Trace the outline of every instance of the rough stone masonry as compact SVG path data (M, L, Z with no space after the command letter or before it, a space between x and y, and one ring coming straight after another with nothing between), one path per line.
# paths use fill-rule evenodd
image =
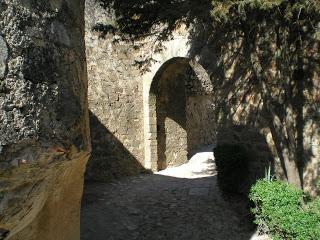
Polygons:
M299 158L304 164L304 172L300 173L305 190L313 195L317 195L316 184L320 171L319 158L320 154L319 147L320 136L319 105L320 82L319 77L319 41L306 45L305 58L310 64L305 68L308 77L299 89L290 81L294 75L294 61L288 61L287 56L293 56L290 49L282 49L277 45L276 30L271 27L256 33L258 49L268 46L269 50L255 51L247 51L247 45L242 36L244 32L213 28L209 9L210 1L198 1L195 7L200 8L199 15L191 16L189 25L181 24L170 30L170 38L157 38L159 32L166 33L166 24L156 24L145 33L143 28L147 15L140 18L121 8L124 4L119 4L109 8L104 7L106 1L87 0L85 13L86 23L86 49L88 64L88 98L91 115L91 132L93 143L93 153L87 169L87 178L94 180L108 180L116 177L138 173L142 167L154 170L181 164L186 157L178 157L178 154L190 155L194 147L216 143L233 143L245 145L254 156L256 163L265 162L274 166L277 176L294 180L293 184L300 185L297 168L291 162ZM159 102L168 103L171 95L175 101L182 91L186 91L186 104L181 114L186 115L186 121L180 121L171 113L169 108L163 109L159 108ZM187 86L178 88L169 95L168 87L160 82L175 81L181 72ZM144 33L143 38L132 38L130 34L130 23ZM172 7L168 2L169 14L174 20L181 20L180 11L171 11ZM158 17L159 9L150 5L150 11ZM269 37L270 45L266 45L261 36ZM140 64L149 59L153 60L139 69ZM278 59L277 51L283 51L282 59ZM257 79L257 69L264 69ZM263 164L257 172L265 171ZM122 18L124 26L116 22ZM160 52L156 44L163 46Z
M84 169L90 153L90 145L88 129L87 92L87 82L84 37L84 0L55 0L43 1L21 0L0 0L0 161L0 239L4 238L10 240L20 239L73 240L79 239L80 211L80 202L82 194Z

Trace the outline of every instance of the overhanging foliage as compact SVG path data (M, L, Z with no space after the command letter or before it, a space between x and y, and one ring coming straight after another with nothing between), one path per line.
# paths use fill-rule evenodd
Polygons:
M226 21L232 20L233 17L240 18L246 18L247 12L253 10L264 11L281 16L282 18L290 21L295 20L306 18L310 20L316 15L320 14L320 4L319 0L254 0L213 0L212 3L213 8L211 12L215 20Z

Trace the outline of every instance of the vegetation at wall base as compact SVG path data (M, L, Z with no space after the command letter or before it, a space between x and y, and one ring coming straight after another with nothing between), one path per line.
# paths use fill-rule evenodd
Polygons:
M284 182L277 180L272 180L270 181L265 179L263 180L259 180L252 188L249 197L254 203L255 207L251 210L255 216L255 222L261 232L267 233L275 240L313 240L320 239L320 199L319 197L309 202L305 202L303 191L292 186Z

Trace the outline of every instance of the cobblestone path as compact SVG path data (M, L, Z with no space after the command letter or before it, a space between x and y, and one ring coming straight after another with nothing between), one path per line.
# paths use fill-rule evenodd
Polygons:
M247 202L238 196L222 196L217 185L212 152L203 152L194 156L188 164L176 168L168 169L153 175L141 175L137 177L132 177L113 183L92 183L86 185L82 206L81 219L81 240L87 240L191 240L243 240L258 239L253 236L254 230L249 220Z

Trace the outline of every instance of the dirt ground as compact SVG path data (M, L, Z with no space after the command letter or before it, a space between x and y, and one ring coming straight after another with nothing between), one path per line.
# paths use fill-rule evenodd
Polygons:
M165 170L156 174L132 177L111 183L87 183L85 189L82 205L81 218L81 240L204 240L242 240L263 239L254 235L255 229L251 223L246 199L239 196L227 196L221 193L218 187L212 152L202 152L194 156L189 163L179 167Z

